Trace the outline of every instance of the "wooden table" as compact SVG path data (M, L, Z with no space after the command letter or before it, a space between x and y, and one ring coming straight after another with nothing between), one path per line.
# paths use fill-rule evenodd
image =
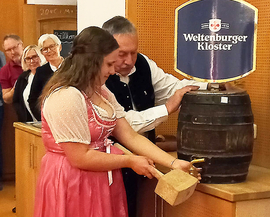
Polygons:
M161 202L160 213L159 217L266 217L270 216L270 170L262 167L252 165L249 167L249 171L246 182L231 184L198 184L194 193L186 202L174 207L163 201ZM172 155L176 156L175 151Z
M140 217L266 217L270 216L270 169L262 168L251 164L246 182L235 184L199 184L194 193L187 201L177 206L173 207L168 204L159 198L155 197L154 188L156 184L156 180L147 180L139 191L140 198L139 203L140 210L138 211ZM33 213L34 198L35 192L35 186L40 166L41 159L45 152L45 149L42 143L40 129L28 124L20 123L14 123L16 142L16 195L17 217L31 217ZM176 152L169 152L171 155L176 156ZM165 173L166 168L158 167Z

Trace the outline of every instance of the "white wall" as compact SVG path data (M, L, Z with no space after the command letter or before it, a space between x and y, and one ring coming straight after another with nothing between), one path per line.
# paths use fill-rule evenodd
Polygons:
M125 16L125 0L77 0L77 20L78 24L77 29L78 29L78 33L83 29L89 26L97 26L101 27L103 23L114 16L118 15Z

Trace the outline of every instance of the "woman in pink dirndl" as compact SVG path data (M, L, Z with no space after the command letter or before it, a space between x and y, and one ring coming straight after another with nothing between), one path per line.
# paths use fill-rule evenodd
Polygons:
M126 196L120 169L126 167L132 168L137 173L151 178L158 177L153 167L155 162L171 168L178 168L187 171L190 167L190 163L176 159L161 150L147 139L133 131L124 118L124 110L117 102L114 96L104 85L106 80L110 75L115 73L114 64L118 56L118 45L115 39L108 32L97 27L88 27L75 37L70 56L66 58L61 67L48 82L43 91L42 98L42 137L46 150L46 154L42 159L40 172L37 184L35 203L34 217L128 217ZM109 138L111 134L129 149L142 156L123 155L122 151L113 146ZM174 162L172 167L171 162Z

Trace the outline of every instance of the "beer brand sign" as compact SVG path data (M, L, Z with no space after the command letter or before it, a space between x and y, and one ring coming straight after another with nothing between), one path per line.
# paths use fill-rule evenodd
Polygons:
M240 0L192 0L176 8L175 33L175 70L186 77L190 77L196 80L220 83L237 79L245 76L254 71L256 67L256 37L258 10L250 4Z

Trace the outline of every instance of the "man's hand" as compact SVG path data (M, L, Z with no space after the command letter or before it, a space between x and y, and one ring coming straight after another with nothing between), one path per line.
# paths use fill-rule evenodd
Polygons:
M13 102L13 98L14 92L15 87L12 88L2 89L3 99L6 104L11 104Z
M183 97L185 93L186 93L192 90L198 90L199 88L199 86L194 86L191 85L184 87L176 91L175 91L174 95L171 96L167 101L165 105L167 109L168 113L169 114L170 114L177 111L179 108Z

